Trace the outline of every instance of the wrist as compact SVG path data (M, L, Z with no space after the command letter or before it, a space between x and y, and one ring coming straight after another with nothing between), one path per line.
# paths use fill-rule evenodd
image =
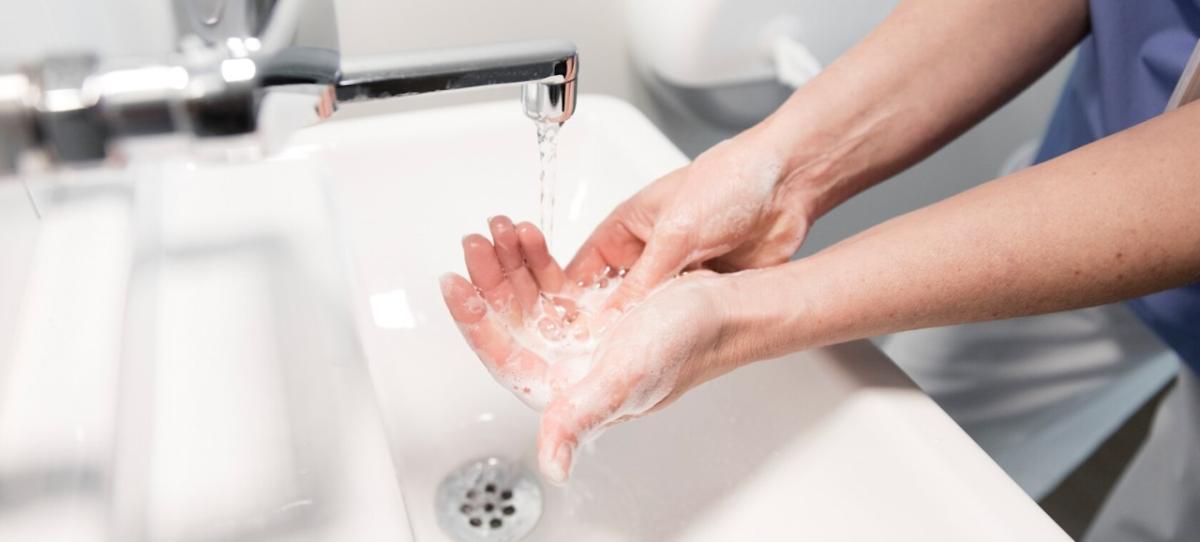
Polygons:
M702 156L692 163L700 167L709 167L703 163L705 158L719 160L733 165L742 184L751 189L742 193L753 194L756 205L765 196L768 206L764 210L768 211L772 221L792 224L799 232L806 232L819 215L817 203L820 199L815 192L818 183L800 182L791 173L790 164L794 158L793 146L783 142L783 138L776 135L774 130L761 124L745 131L713 148L710 157Z
M780 165L777 192L788 204L801 206L814 221L845 201L882 178L872 157L882 151L876 148L881 122L858 110L844 111L838 108L814 107L812 103L824 103L826 96L808 94L802 88L787 102L763 121L743 133L746 146L754 146L780 159Z
M820 333L819 318L813 318L811 308L814 304L807 285L795 278L799 261L763 269L745 271L719 276L720 283L709 289L714 297L713 306L720 307L720 333L715 349L719 358L731 370L739 366L815 346Z

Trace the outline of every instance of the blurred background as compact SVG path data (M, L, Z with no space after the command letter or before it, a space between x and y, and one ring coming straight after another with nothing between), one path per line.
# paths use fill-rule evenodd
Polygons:
M791 90L840 55L885 16L895 1L682 0L601 2L586 0L480 2L476 0L337 0L337 37L344 56L543 38L566 38L577 44L582 68L578 87L581 93L611 95L630 102L656 124L679 148L692 157L766 116ZM1073 60L1068 57L1028 90L941 151L887 183L870 190L822 218L800 253L806 255L887 219L950 196L1029 162ZM160 23L169 19L170 3L139 0L4 2L4 15L0 20L0 61L19 61L58 51L91 50L105 57L173 50L174 31ZM73 232L44 232L22 186L9 182L0 193L0 317L0 352L10 351L17 317L16 302L30 284L30 255L39 235L77 235ZM1030 492L1073 534L1078 533L1137 443L1149 417L1142 413L1113 438L1111 449L1085 465L1098 471ZM510 87L345 105L331 122L387 113L499 100L513 100ZM1145 386L1141 398L1153 395L1158 388ZM124 281L101 274L96 280ZM1125 419L1128 410L1110 416Z
M828 63L882 19L895 2L856 1L833 4L771 0L742 4L709 0L694 2L616 2L511 0L503 3L483 3L466 0L398 0L385 2L340 0L336 3L339 38L344 56L538 38L568 38L577 44L584 67L579 91L617 96L636 105L691 157L740 130L771 110L787 93L773 73L778 35L792 37L820 63ZM937 154L904 173L894 182L882 183L820 220L801 253L810 253L890 217L915 209L997 176L1008 165L1030 158L1070 66L1069 58L1015 100ZM3 55L10 59L34 58L47 51L96 50L103 56L171 50L172 30L161 26L168 3L121 0L82 3L63 0L9 2L0 29L5 34ZM334 121L381 113L507 99L512 92L501 88L346 105ZM6 243L20 243L13 232L31 227L20 212L4 213ZM144 20L137 33L123 31L131 18ZM737 86L751 89L741 94L727 92ZM799 19L783 14L821 15Z

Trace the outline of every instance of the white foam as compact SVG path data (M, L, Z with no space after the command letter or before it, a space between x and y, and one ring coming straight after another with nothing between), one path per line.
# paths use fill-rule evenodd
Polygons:
M606 272L592 281L592 286L581 287L569 294L546 297L531 314L526 314L520 325L511 325L509 319L503 316L508 307L491 308L477 296L467 297L466 308L472 312L484 312L491 323L502 326L510 335L519 347L531 352L547 363L548 371L544 374L525 374L529 368L515 358L504 360L493 360L470 339L480 324L458 324L469 345L492 372L495 379L506 387L532 408L542 410L550 401L555 391L551 386L566 387L582 379L592 370L593 355L601 341L602 334L597 321L604 303L620 285L624 273ZM564 318L569 308L577 312L569 322ZM517 349L511 353L515 356L521 351Z
M572 296L560 296L568 302L573 302L577 315L569 322L564 322L560 310L551 315L546 309L547 305L553 308L562 306L552 302L539 304L534 316L526 318L521 329L510 329L518 343L538 355L552 366L567 363L571 365L571 373L576 373L582 358L590 369L590 359L598 344L601 335L594 325L606 300L619 287L622 277L599 278L593 286L584 288L582 292Z

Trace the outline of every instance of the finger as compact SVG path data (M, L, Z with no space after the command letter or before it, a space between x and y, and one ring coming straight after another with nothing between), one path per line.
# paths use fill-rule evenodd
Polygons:
M463 238L464 257L471 281L482 293L483 299L487 301L488 305L508 323L512 325L519 325L521 321L521 314L515 290L505 275L491 243L481 235L472 234Z
M654 288L680 272L689 263L687 244L684 239L677 235L656 235L650 240L641 256L633 265L616 291L605 303L605 308L625 309L631 304L645 298Z
M489 226L495 245L496 256L507 278L512 285L519 303L526 314L532 314L538 307L539 289L534 277L526 267L517 232L515 227L509 218L505 216L498 216L489 220Z
M490 317L487 304L479 295L474 286L464 278L452 273L441 276L440 282L443 298L452 316L470 347L498 381L510 388L523 400L536 408L543 408L548 400L546 380L547 365L543 359L516 343L509 331L495 319Z
M487 315L487 304L479 295L474 286L464 278L454 273L447 273L441 276L439 282L444 300L455 322L460 325L473 325L478 323Z
M537 441L539 469L547 480L556 484L563 484L569 476L579 444L597 434L600 429L616 418L619 410L626 401L629 386L621 385L619 381L602 374L593 374L557 395L542 414Z
M619 209L596 229L580 249L564 271L570 281L590 284L595 278L604 274L606 268L625 269L631 267L641 255L645 247L644 242L617 217Z
M585 286L590 284L596 276L601 274L610 266L600 250L590 239L581 247L565 270L565 275L577 286Z
M540 230L532 224L527 222L523 222L517 226L517 230L521 251L527 267L531 270L541 290L550 293L557 293L561 291L566 281L566 276L557 262L549 253L546 241Z

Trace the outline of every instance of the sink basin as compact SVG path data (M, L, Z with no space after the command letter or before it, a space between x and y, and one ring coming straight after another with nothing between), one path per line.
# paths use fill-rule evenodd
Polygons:
M145 541L394 541L408 538L407 518L367 369L346 303L345 271L331 236L325 182L305 160L197 163L169 154L162 160L118 170L64 171L56 178L34 183L43 214L20 300L3 299L17 314L12 347L0 349L0 541Z
M581 452L574 475L565 489L543 485L543 514L528 540L618 541L643 540L1066 540L1070 539L927 397L884 356L867 342L855 342L756 364L698 388L664 411L614 428ZM514 101L334 122L299 132L278 160L313 160L332 183L335 220L351 263L353 307L413 535L419 540L450 540L438 525L434 500L440 481L457 468L479 458L503 457L536 472L534 449L537 415L492 380L459 336L440 300L436 277L448 270L463 271L458 242L464 234L486 230L486 217L503 213L517 220L537 221L539 189L535 130ZM632 106L610 97L582 96L576 116L561 130L554 252L564 261L592 227L617 203L657 176L685 163L685 158Z

